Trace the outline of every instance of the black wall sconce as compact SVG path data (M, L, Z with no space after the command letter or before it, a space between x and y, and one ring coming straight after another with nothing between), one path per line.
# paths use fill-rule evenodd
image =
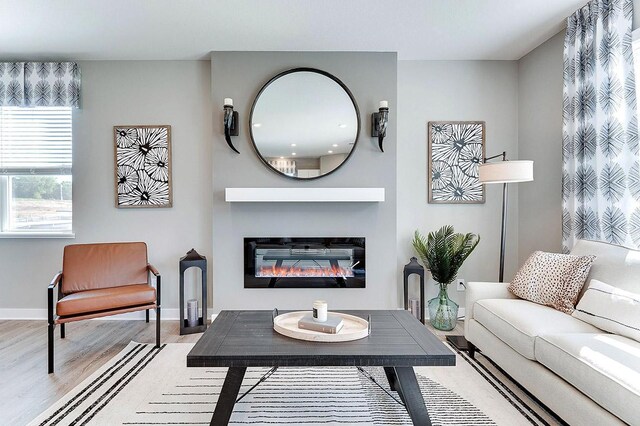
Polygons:
M388 122L388 113L389 115L388 101L384 100L379 102L379 112L375 113L372 113L371 124L372 122L371 136L378 138L379 147L382 152L384 152L383 147L383 141L386 135L386 131Z
M223 120L225 138L228 145L232 150L239 154L239 152L233 145L231 140L231 136L239 136L239 116L238 112L234 111L233 104L233 99L229 98L225 98L224 101L224 122Z

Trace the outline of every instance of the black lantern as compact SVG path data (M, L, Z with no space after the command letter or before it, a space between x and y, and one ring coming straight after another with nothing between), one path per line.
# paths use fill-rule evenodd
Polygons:
M408 279L410 275L417 274L420 279L420 301L419 320L425 325L425 318L424 314L425 310L425 294L424 267L418 263L416 257L411 257L410 262L404 266L404 309L409 310L408 287Z
M179 263L180 275L180 335L190 334L204 332L207 327L207 263L206 258L198 253L192 248L185 256L181 258ZM201 295L202 305L202 316L198 317L197 325L193 326L189 326L187 320L184 315L185 303L184 296L185 292L184 283L184 275L185 271L192 267L200 268L202 275L202 291ZM198 315L196 310L196 317Z

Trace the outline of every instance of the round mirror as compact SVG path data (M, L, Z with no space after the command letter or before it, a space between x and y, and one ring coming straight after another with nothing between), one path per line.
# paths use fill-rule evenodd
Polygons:
M355 100L346 86L335 77L323 71L309 68L298 68L281 73L270 80L259 92L252 107L250 121L250 133L256 151L263 162L274 171L285 176L297 179L312 179L324 176L336 170L349 158L357 142L360 125L359 111Z

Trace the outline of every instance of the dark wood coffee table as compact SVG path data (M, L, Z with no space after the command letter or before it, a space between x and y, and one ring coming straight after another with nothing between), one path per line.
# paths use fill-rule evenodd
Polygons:
M323 343L302 341L282 336L272 329L272 311L222 311L187 356L187 367L229 367L210 425L221 426L228 424L247 367L352 366L383 366L391 388L399 393L414 424L422 426L432 425L412 366L455 366L455 354L416 319L404 310L376 310L371 311L340 311L365 318L371 317L371 332L368 337L357 341L338 343Z

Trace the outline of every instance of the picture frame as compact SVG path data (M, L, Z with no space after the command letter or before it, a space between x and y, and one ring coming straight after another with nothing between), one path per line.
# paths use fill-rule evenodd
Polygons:
M478 168L485 158L486 125L485 121L429 121L427 125L428 129L427 143L428 147L427 172L428 202L434 204L483 204L485 200L484 185L478 180Z
M119 125L113 127L114 145L115 207L120 208L168 208L172 207L171 132L171 125Z

